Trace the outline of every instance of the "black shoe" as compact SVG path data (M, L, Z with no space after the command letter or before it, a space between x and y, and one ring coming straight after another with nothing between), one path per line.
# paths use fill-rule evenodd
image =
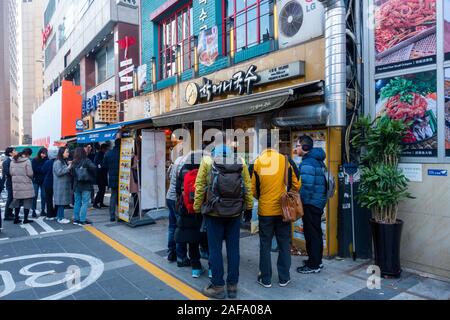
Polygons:
M19 220L14 220L14 224L21 224L22 222L22 220L18 219Z
M84 225L92 225L93 223L93 222L87 219L86 220L84 223Z
M303 266L298 268L297 267L297 272L302 274L306 274L319 273L321 272L321 268L313 269L306 265Z
M34 221L33 220L25 219L23 222L23 224L27 224L34 223Z
M101 209L101 206L100 206L96 204L95 205L94 203L93 208L97 209Z
M186 259L180 262L180 261L177 262L177 266L180 268L187 267L191 267L191 263L190 259Z
M260 273L257 278L257 280L258 284L259 284L264 287L267 288L271 288L272 286L272 284L271 283L267 284L266 284L262 281L262 277Z
M44 211L43 210L40 214L41 217L46 217L47 215L48 214Z
M177 261L177 257L175 252L169 252L167 259L168 261L172 263Z
M304 260L303 262L303 266L305 266L309 264L308 260ZM324 264L322 263L320 263L319 267L320 269L324 269Z
M116 218L110 218L111 223L112 222L116 222Z
M37 218L37 216L36 211L33 211L32 214L32 218Z
M100 204L100 207L103 208L109 208L109 206L108 205Z

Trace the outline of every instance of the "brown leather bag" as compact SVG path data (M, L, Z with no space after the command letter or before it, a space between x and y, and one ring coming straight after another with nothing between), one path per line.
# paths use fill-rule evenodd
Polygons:
M299 192L295 191L289 191L288 181L289 167L289 162L287 157L285 157L285 171L284 182L286 186L286 191L281 197L281 205L283 213L283 222L294 222L302 218L304 214L303 207L300 196Z

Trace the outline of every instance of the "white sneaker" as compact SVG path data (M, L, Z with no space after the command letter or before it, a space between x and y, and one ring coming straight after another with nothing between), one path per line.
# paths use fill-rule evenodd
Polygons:
M65 219L59 220L58 219L58 223L63 224L68 224L71 222L69 220L64 218Z

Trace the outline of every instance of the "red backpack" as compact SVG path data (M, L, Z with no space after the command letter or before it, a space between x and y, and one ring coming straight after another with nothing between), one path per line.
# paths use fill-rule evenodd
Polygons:
M191 170L185 174L183 184L183 190L182 197L184 205L186 209L189 214L195 214L194 208L195 186L195 182L197 177L198 171L198 169L193 169L195 170Z

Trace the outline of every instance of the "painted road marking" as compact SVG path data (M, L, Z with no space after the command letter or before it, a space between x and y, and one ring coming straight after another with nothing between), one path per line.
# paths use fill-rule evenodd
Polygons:
M164 271L160 268L151 263L145 259L124 246L118 242L109 237L105 234L97 229L91 226L86 226L85 229L98 238L129 259L154 276L186 297L191 300L208 300L208 298L198 291L194 289L178 279Z
M29 224L21 224L20 226L21 228L26 230L30 235L31 236L35 236L40 234Z
M64 231L60 229L58 230L53 229L52 227L45 222L44 221L44 217L41 217L37 219L34 221L46 231L40 233L40 234L44 234L53 233L61 232Z

